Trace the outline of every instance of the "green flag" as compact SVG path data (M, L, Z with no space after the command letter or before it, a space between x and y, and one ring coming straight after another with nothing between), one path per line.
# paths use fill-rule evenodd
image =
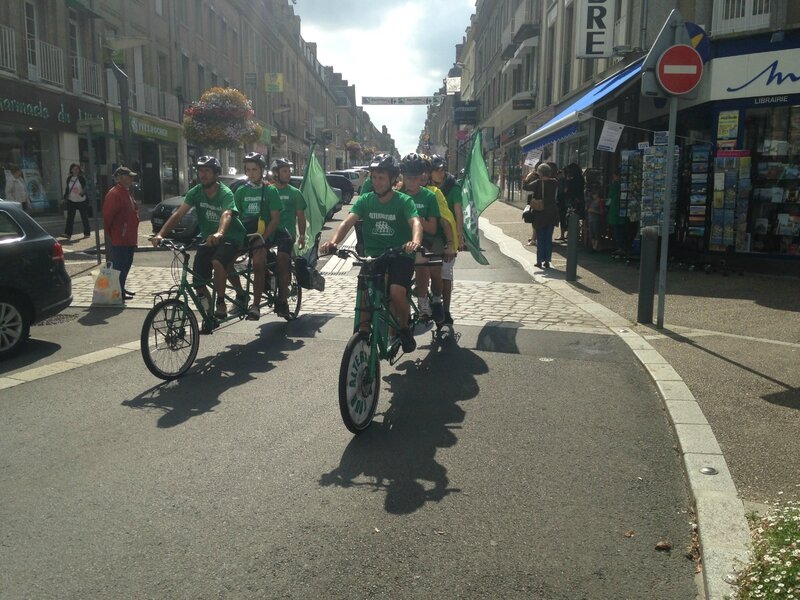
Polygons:
M307 204L305 214L307 223L305 248L299 253L307 258L316 236L322 229L325 223L327 213L337 204L338 199L326 180L325 174L314 153L315 148L312 146L307 163L307 167L301 187L301 191Z
M466 244L472 256L479 264L488 265L488 261L481 251L479 235L478 216L500 195L500 188L493 183L489 176L487 167L482 155L481 133L479 129L474 136L472 149L465 170L465 175L462 185L462 191L463 197L462 208L464 215L464 235Z

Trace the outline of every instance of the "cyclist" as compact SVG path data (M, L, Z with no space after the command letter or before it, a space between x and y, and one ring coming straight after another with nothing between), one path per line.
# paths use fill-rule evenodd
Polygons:
M239 187L234 194L234 200L247 234L261 233L262 238L250 243L249 251L252 257L253 275L253 301L248 309L246 318L251 321L260 319L260 304L265 282L267 257L267 240L271 240L279 224L281 208L279 199L273 195L267 195L267 187L264 183L264 173L266 169L266 161L261 153L251 152L244 157L244 165L247 182ZM245 296L237 272L229 268L229 280L241 299Z
M401 160L400 169L403 176L404 193L408 194L414 201L423 226L423 244L430 253L452 257L453 248L452 239L448 239L447 229L442 229L439 222L441 215L435 193L425 187L426 179L424 158L417 153L410 153ZM418 298L418 304L421 313L439 323L444 319L442 300L442 266L429 267L425 265L429 259L417 254L416 261L415 293ZM433 300L432 306L428 299L428 290L430 284Z
M214 315L218 318L227 317L227 309L224 296L227 274L227 267L235 258L245 238L245 229L238 217L238 213L231 190L218 180L223 168L217 158L210 156L201 156L196 163L199 183L187 192L183 202L151 240L154 247L158 246L164 236L168 235L190 209L194 207L197 214L201 234L206 244L199 246L194 261L193 270L204 280L212 279L217 298ZM208 290L205 284L194 282L201 299L208 298Z
M449 208L455 219L458 243L457 250L464 250L466 246L463 233L463 221L462 190L461 186L453 175L447 171L447 162L444 157L434 154L431 158L431 183L439 188L444 195ZM443 263L442 273L443 287L444 323L452 326L453 320L450 311L453 282L454 260Z
M299 248L305 247L306 225L305 211L307 204L300 190L290 184L293 163L284 158L276 158L271 165L271 169L275 182L267 188L266 196L271 205L276 197L281 206L279 223L270 242L277 244L278 250L277 259L278 287L275 311L278 316L286 317L290 314L287 300L288 292L290 259L296 235Z
M378 154L369 163L373 191L360 195L353 204L348 215L338 227L331 240L321 245L320 252L325 255L334 251L350 230L359 220L363 220L362 230L365 256L371 257L380 256L386 249L402 247L406 253L416 252L422 245L422 226L413 200L407 195L392 188L400 173L398 161L392 155ZM402 255L389 261L386 266L392 313L402 327L396 332L404 352L412 352L417 345L408 326L409 316L408 291L411 286L414 263L412 256ZM361 329L368 325L369 313L361 312ZM366 306L366 298L361 300Z

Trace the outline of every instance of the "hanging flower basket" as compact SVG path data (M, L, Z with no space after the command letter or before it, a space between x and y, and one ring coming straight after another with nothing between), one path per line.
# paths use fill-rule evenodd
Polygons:
M262 128L253 118L254 114L251 101L241 92L232 88L214 87L202 94L200 100L194 102L185 110L183 125L185 135L188 142L200 146L210 148L235 148L241 145L259 140L262 134Z

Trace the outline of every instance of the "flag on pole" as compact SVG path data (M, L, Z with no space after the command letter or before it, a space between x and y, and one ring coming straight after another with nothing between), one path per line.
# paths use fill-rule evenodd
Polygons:
M307 258L312 248L317 233L321 231L325 223L326 216L330 210L334 208L339 200L329 185L322 168L314 153L316 147L312 146L307 163L306 171L300 188L306 203L305 213L307 224L305 246L299 253Z
M500 188L493 183L489 176L487 167L482 155L481 133L478 129L473 139L473 146L465 170L465 176L462 184L464 223L464 235L466 244L472 256L479 264L488 265L488 261L481 251L480 244L478 222L478 216L500 195Z

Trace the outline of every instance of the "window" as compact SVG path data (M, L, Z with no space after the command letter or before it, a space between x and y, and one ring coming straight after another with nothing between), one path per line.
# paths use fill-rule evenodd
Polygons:
M214 72L212 72L211 77L211 87L217 87L218 83L218 75Z
M196 32L196 34L202 36L203 32L203 15L202 0L196 0L195 3Z
M69 9L68 14L68 46L69 54L72 70L72 78L76 80L80 80L79 69L79 39L78 20L76 11L73 9Z
M24 237L24 233L16 222L7 212L0 212L0 240L7 242L11 240L20 239Z
M167 55L158 52L156 65L157 71L156 76L160 91L166 91L169 89L169 76L167 64Z
M190 61L188 56L182 53L181 58L181 72L182 84L181 95L185 102L190 96L190 83L189 79L190 75Z
M197 79L198 91L197 98L199 98L201 94L205 91L205 69L203 65L198 65L197 70Z
M772 7L770 0L714 0L712 23L712 34L720 34L741 32L756 29L762 29L769 26Z
M155 13L160 16L163 16L163 0L155 0Z
M216 26L217 22L216 13L213 8L209 7L209 22L208 26L209 42L212 46L217 46L216 33L217 28Z
M561 94L563 96L569 93L572 88L572 73L571 68L574 62L573 53L573 47L574 41L573 37L574 23L574 6L570 6L566 8L564 28L563 33L564 37L562 46L563 60L562 85Z
M26 46L29 65L35 67L38 65L37 47L38 33L36 9L33 2L25 2L25 16L26 38Z

